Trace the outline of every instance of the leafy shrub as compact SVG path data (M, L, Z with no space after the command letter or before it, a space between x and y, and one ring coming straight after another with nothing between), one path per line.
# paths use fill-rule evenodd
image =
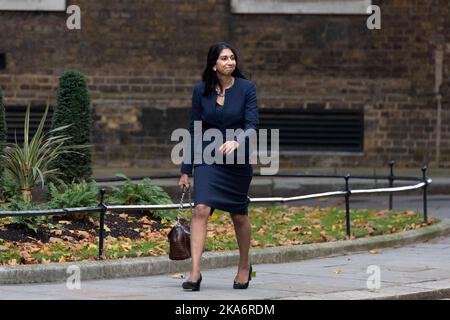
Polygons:
M98 205L98 187L96 181L87 182L83 180L79 182L72 181L69 185L63 182L57 186L53 183L49 183L50 200L48 204L48 208L53 209L79 207L94 207ZM75 213L70 216L78 220L86 220L89 216L98 217L98 214Z
M5 115L5 109L3 103L3 93L1 87L0 90L0 157L3 153L3 152L7 139L7 129ZM3 174L3 164L0 163L0 178Z
M78 182L78 183L74 181L70 184L62 183L58 186L53 183L49 183L50 201L48 204L49 208L53 209L64 208L77 207L81 207L98 206L98 187L95 181L88 182L84 181Z
M24 140L23 147L18 146L17 141L9 147L1 157L4 163L5 173L15 180L20 187L23 200L27 202L31 202L31 190L40 179L43 188L46 179L51 177L55 178L62 173L57 169L49 169L49 164L57 157L62 154L69 153L79 153L68 149L80 149L88 147L84 145L64 145L65 142L71 138L66 135L60 134L60 131L66 129L68 126L59 127L51 130L47 133L43 132L45 121L48 113L49 105L47 104L44 114L32 139L29 142L30 118L30 105L28 105L26 112L24 126Z
M147 178L137 183L133 183L129 178L122 174L115 175L126 179L126 182L122 185L117 187L113 187L110 195L107 194L106 202L107 204L126 205L148 205L167 204L171 204L172 201L168 194L160 187L151 184L151 180ZM172 210L155 210L151 212L153 217L163 218L169 220L173 220L176 213Z
M10 221L17 226L25 228L37 233L38 228L47 224L48 220L48 216L38 216L31 215L27 216L13 216L9 217ZM13 197L11 201L7 207L1 207L0 210L5 211L15 211L38 210L42 210L47 209L45 205L39 205L24 201L24 200L19 197Z
M20 193L20 189L16 181L8 176L6 175L0 175L0 200L1 202L5 202L19 195Z

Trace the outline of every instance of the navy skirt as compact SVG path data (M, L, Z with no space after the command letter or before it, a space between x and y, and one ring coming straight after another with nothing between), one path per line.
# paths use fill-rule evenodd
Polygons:
M194 194L195 198L194 205L203 204L211 208L211 215L216 208L233 214L247 215L249 202L248 193L253 174L252 165L248 164L239 165L237 164L202 164L194 166Z

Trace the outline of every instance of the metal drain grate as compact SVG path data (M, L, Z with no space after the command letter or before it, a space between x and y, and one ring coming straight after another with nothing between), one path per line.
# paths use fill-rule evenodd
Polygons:
M260 123L259 128L274 129L280 129L279 133L280 151L335 151L358 152L363 151L364 125L364 119L363 110L305 110L283 109L260 109ZM270 142L270 133L268 139Z
M15 131L17 136L17 141L19 145L22 145L24 140L23 136L24 134L24 125L26 110L27 106L5 106L5 114L7 129L7 143L15 143ZM39 125L41 119L44 113L46 106L31 106L30 111L30 128L29 139L31 140ZM50 130L53 113L52 107L50 107L48 112L46 121L44 127L44 132L48 132Z

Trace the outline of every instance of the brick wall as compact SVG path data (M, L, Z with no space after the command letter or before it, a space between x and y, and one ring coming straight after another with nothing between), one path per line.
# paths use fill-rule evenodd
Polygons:
M376 1L382 8L382 30L367 30L365 16L283 15L234 15L229 13L229 4L227 0L189 1L147 0L127 2L117 0L101 1L67 1L79 5L82 11L82 31L67 30L65 13L0 12L3 29L0 38L0 52L6 52L7 68L0 71L0 86L5 90L5 101L8 106L45 103L48 96L54 104L58 78L64 69L77 68L86 74L91 94L95 117L93 136L95 147L94 158L97 165L107 166L120 165L141 166L146 165L175 167L170 161L170 134L174 128L187 127L192 87L200 78L209 45L220 40L228 41L237 48L242 68L257 85L260 108L292 108L363 109L365 116L364 152L355 154L341 153L336 154L304 152L282 156L282 165L321 166L385 166L389 159L397 160L399 166L437 165L436 141L438 117L435 93L435 50L444 51L440 143L440 167L450 167L450 117L449 96L450 26L449 22L450 2L442 0L406 0Z

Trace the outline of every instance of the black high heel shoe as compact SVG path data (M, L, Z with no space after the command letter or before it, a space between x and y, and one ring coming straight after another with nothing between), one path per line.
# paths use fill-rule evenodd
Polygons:
M200 291L200 284L202 280L202 276L200 272L200 278L195 282L191 281L187 281L183 282L182 287L184 289L194 291Z
M245 283L239 283L235 281L234 280L233 287L235 289L247 289L249 285L249 283L251 279L252 270L252 266L250 263L249 274L248 281Z

